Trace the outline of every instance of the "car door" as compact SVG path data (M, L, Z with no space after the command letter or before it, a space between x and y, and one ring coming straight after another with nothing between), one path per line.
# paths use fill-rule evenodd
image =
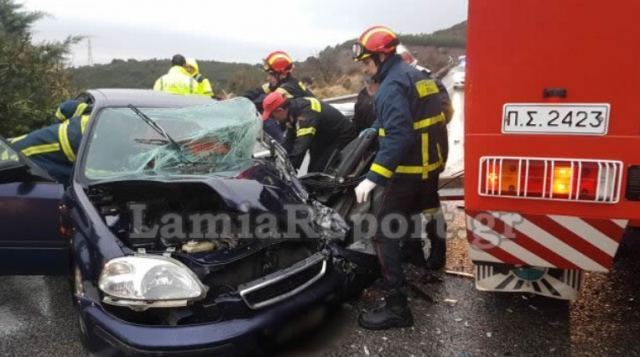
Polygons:
M16 153L5 139L0 136L0 275L54 275L65 274L68 270L68 243L60 233L59 220L59 212L64 190L63 186L53 180L42 170L21 154Z

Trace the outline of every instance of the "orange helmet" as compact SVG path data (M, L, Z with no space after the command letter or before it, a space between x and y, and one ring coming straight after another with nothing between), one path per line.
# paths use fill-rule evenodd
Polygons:
M399 44L399 40L396 34L388 28L383 26L374 26L364 31L353 46L353 57L354 61L360 61L376 53L383 53L387 54L394 53L397 45Z
M289 73L293 68L293 62L290 56L286 52L282 51L274 51L267 56L264 60L263 67L265 71L270 72L274 72L280 74Z

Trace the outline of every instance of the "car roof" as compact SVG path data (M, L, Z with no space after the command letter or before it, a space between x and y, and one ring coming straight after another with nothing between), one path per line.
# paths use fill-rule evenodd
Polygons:
M161 108L182 107L207 104L211 104L215 101L208 96L186 95L177 95L146 89L94 89L85 91L94 98L94 106L99 107L124 107L131 104L137 107L156 107Z

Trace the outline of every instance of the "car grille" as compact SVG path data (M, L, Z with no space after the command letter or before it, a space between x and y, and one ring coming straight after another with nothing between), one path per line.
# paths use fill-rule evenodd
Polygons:
M298 293L311 285L322 277L326 273L327 263L325 256L318 253L288 268L268 275L262 278L239 286L238 289L241 296L249 308L254 309L259 309L274 304Z

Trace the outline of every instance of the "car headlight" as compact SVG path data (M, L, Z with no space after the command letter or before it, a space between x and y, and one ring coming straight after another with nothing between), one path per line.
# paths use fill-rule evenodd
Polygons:
M200 299L205 296L207 290L192 271L180 262L172 258L161 256L144 255L146 256L127 256L113 259L106 263L99 278L99 288L105 295L104 301L111 304L131 307L135 306L145 309L149 307L167 307L184 306L189 301Z

